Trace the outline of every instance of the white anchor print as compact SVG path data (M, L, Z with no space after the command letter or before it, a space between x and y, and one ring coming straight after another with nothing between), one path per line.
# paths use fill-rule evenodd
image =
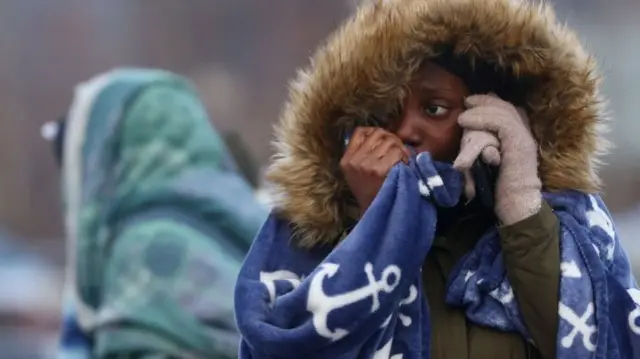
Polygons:
M401 354L391 355L391 350L393 339L392 337L384 346L375 352L372 358L373 359L403 359L403 355Z
M317 272L311 280L308 295L307 306L307 310L311 312L313 316L313 323L316 330L319 335L335 341L345 337L350 332L341 328L329 329L327 325L328 314L335 310L371 297L372 299L371 314L378 310L380 306L379 297L380 292L390 293L400 284L401 272L399 267L395 265L389 265L383 271L380 280L376 280L373 271L373 265L370 263L366 263L364 269L368 280L368 284L360 288L344 293L332 296L327 295L323 289L324 279L333 277L337 273L340 265L332 263L323 263L319 267Z
M424 182L425 181L421 180L418 181L419 189L420 194L425 197L429 197L430 195L430 188L434 188L436 187L443 186L444 184L442 179L439 175L435 175L430 177L427 179L427 183L426 186Z
M562 276L568 278L581 278L582 274L578 266L574 260L570 260L572 261L561 263L560 269L561 269Z
M465 283L469 281L469 280L475 273L475 271L468 270L465 274L465 278L464 279Z
M579 316L570 308L562 303L559 303L559 316L574 327L569 334L562 338L561 343L564 348L572 348L576 336L581 333L582 337L582 341L585 348L589 351L593 352L596 348L596 344L591 341L591 337L596 333L596 326L587 324L587 322L594 313L594 307L593 303L589 303L583 315Z
M597 255L600 256L600 250L596 244L594 243L592 243L592 245Z
M390 358L391 348L393 340L393 338L391 338L384 346L376 351L373 356L372 359L388 359Z
M627 290L630 296L631 296L637 307L629 314L628 321L630 329L637 335L640 335L640 324L638 324L640 316L640 290L633 288Z
M428 178L426 185L423 180L418 180L418 186L420 194L425 197L430 197L430 189L437 187L444 186L444 183L442 179L439 175L435 175ZM416 162L420 163L425 155L425 152L421 152L416 158Z
M615 249L615 243L613 240L606 248L607 260L609 261L613 261Z
M296 274L290 271L286 270L280 270L272 272L260 272L260 280L265 286L268 292L271 306L275 302L276 294L276 287L275 285L276 281L286 281L290 283L294 289L300 285L302 278Z
M592 209L587 211L586 215L588 223L590 228L597 227L601 228L604 231L611 241L606 247L606 256L607 260L612 260L615 248L615 232L614 227L612 221L606 212L599 206L597 201L594 196L590 195L589 197Z
M384 328L388 326L390 323L393 316L394 315L389 315L387 318L380 327L380 328Z
M400 309L404 306L408 305L412 303L416 300L418 295L418 291L415 285L412 285L409 289L409 293L407 297L401 301L400 301L399 305ZM412 324L412 318L409 316L398 312L398 316L403 326L407 327ZM383 328L389 325L394 314L388 316L388 317L385 321L380 328Z
M506 305L513 301L514 297L514 293L512 288L510 285L503 283L499 287L492 290L489 294L504 305Z
M418 292L416 286L412 285L409 290L409 295L399 303L400 308L401 308L408 305L412 303L416 300L418 296ZM400 313L398 314L399 318L401 322L405 327L409 327L412 323L412 320L410 316Z
M589 223L590 227L597 226L604 230L607 235L612 239L616 238L615 237L615 231L611 220L608 215L599 205L596 199L592 194L589 197L592 209L587 212L587 219Z

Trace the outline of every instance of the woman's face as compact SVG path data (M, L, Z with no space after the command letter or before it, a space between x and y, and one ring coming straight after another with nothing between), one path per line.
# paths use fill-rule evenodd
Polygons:
M405 101L400 120L394 132L404 143L413 147L419 152L428 151L435 160L449 162L454 160L459 150L462 131L457 122L458 117L464 110L464 98L469 95L469 90L460 78L434 63L427 62L420 69L410 86L410 93Z

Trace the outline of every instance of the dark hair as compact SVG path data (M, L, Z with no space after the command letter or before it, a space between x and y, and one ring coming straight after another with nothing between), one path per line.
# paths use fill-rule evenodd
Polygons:
M494 93L504 100L518 106L525 106L525 96L532 80L522 76L516 76L511 69L492 64L482 60L472 60L466 56L454 54L450 49L444 49L438 57L429 60L461 78L468 88L471 94L481 94Z

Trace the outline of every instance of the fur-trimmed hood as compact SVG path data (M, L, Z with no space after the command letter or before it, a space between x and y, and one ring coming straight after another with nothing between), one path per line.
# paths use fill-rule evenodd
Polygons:
M464 55L472 64L479 60L520 79L530 80L524 104L529 114L533 133L539 144L539 172L546 191L571 189L588 192L598 191L600 183L596 171L599 156L604 153L606 142L600 137L606 121L598 91L599 80L594 59L586 53L573 32L558 22L552 9L547 5L514 0L378 0L363 6L320 47L307 67L301 70L291 84L289 97L276 130L276 156L268 172L268 179L274 187L274 204L277 211L293 223L298 243L306 246L335 242L355 215L355 204L337 166L342 153L344 131L362 124L384 125L397 113L412 75L425 59L438 57L444 44L456 55Z

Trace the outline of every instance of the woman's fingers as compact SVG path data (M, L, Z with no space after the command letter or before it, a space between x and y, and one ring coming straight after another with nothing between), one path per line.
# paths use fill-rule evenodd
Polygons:
M495 133L507 148L521 145L517 139L517 133L524 130L529 134L531 131L528 117L524 108L517 108L512 104L501 99L494 95L476 95L465 98L465 105L469 108L458 117L458 124L466 130L486 131Z
M458 123L463 129L492 132L496 133L500 137L504 127L504 123L513 117L510 112L500 107L494 106L481 106L472 108L462 113L458 118Z
M351 136L347 145L344 153L343 158L350 159L360 148L367 138L375 129L374 127L357 127Z
M501 156L499 151L496 147L490 146L489 147L485 147L482 151L482 158L485 163L493 166L497 167L500 165L501 161Z
M368 160L372 155L375 151L375 150L385 139L386 134L382 129L375 128L368 133L361 144L357 150L352 156L352 162L357 163L361 163Z
M390 148L386 155L379 160L373 167L376 174L386 176L393 166L402 161L405 161L406 156L401 146L400 147L395 146Z
M464 132L460 148L460 152L454 162L453 167L459 170L465 170L470 168L478 157L483 153L483 160L489 164L500 163L500 155L498 149L500 145L499 141L493 134L483 131L466 131Z
M465 198L467 199L467 203L474 199L476 194L475 187L475 181L472 175L470 170L466 170L463 172L465 181L464 184L464 192Z

